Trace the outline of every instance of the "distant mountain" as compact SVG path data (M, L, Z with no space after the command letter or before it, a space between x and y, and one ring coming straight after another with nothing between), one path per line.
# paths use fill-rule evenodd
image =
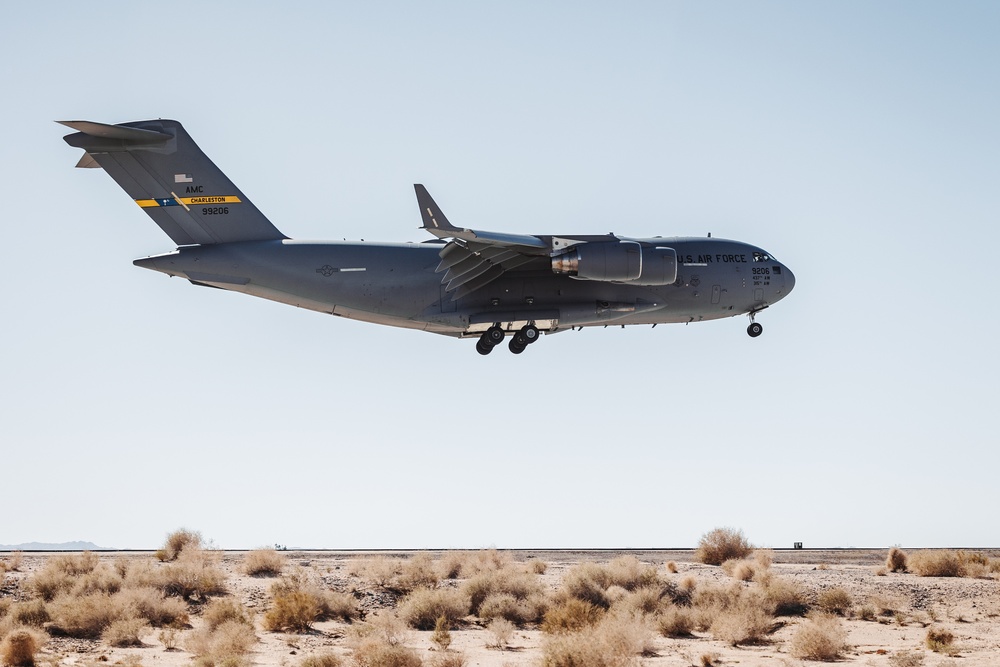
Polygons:
M73 551L100 550L103 548L90 542L78 541L58 543L48 543L32 542L13 545L0 545L0 550L9 551Z

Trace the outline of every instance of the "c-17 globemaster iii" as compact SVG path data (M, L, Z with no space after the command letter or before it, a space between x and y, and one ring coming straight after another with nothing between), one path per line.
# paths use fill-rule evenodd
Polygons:
M179 122L169 120L151 120L114 125L84 121L62 121L77 132L63 139L86 152L77 167L102 167L178 246L174 251L133 261L138 266L185 278L194 284L234 291L342 317L477 340L478 353L485 355L509 336L509 350L518 355L543 332L549 334L576 328L697 322L747 314L749 336L758 337L763 329L754 316L790 293L795 281L792 272L759 246L715 238L632 238L616 235L525 235L482 231L452 226L423 185L414 185L424 229L436 238L423 243L319 242L292 240L279 231L197 146Z

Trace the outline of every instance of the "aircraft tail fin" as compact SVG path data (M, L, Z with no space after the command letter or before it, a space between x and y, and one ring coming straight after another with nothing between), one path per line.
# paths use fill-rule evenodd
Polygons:
M83 168L102 167L177 245L211 244L244 241L275 240L287 238L269 221L201 150L178 121L167 120L151 120L114 125L85 121L58 121L78 132L63 137L69 145L83 149L85 153L76 166Z

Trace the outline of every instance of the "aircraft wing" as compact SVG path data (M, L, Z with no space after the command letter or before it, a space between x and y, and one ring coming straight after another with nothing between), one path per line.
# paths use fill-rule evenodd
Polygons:
M448 292L453 293L452 299L457 300L493 281L507 271L542 258L547 259L551 250L549 242L535 236L491 232L457 228L450 223L423 185L414 184L424 229L438 238L451 239L439 254L441 259L436 272L446 272L442 280Z

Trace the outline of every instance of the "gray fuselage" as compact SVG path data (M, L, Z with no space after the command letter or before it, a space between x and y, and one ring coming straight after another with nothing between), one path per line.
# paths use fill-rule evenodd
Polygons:
M794 274L760 248L740 242L711 238L654 238L638 242L675 249L677 257L677 280L667 285L644 286L577 278L556 274L544 259L503 275L472 293L453 301L436 271L444 243L313 242L290 240L253 241L182 247L173 252L134 261L136 265L189 279L193 283L235 291L317 311L364 321L457 336L479 335L496 322L511 330L528 322L551 334L571 327L692 322L756 313L786 296L794 286Z

